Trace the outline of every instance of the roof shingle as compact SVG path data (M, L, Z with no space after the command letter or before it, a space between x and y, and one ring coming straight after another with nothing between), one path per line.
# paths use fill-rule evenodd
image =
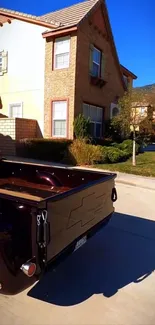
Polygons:
M31 19L35 21L46 22L50 23L51 25L54 24L56 28L60 26L61 24L51 19L51 21L49 22L42 18L42 16L37 16L16 11L4 8L0 8L0 16L1 20L4 20L4 16L3 15L7 16L8 15L12 15L12 17L15 15L20 18L24 18Z
M88 13L94 6L94 5L100 1L101 0L88 0L84 1L66 8L49 13L39 17L43 20L50 23L51 21L55 21L65 27L69 27L77 25Z

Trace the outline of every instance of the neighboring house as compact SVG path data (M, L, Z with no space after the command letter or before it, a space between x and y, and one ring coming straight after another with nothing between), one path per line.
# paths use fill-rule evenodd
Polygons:
M0 84L1 110L2 114L6 115L11 118L17 117L34 119L38 120L41 131L44 132L44 77L45 55L45 41L42 37L42 33L49 28L55 27L54 23L48 23L37 17L8 10L0 9Z
M137 78L137 76L130 71L128 69L121 65L121 69L123 76L123 78L127 87L129 90L132 89L133 85L133 80L136 80Z
M132 112L134 113L132 113L135 118L134 117L135 121L135 124L137 124L136 129L136 131L139 131L140 124L148 115L148 111L150 115L150 111L149 111L152 105L151 105L146 102L142 102L144 103L138 103L135 105L133 105ZM152 110L151 108L151 116L155 124L155 110ZM132 130L132 125L131 128Z
M34 119L38 120L43 136L47 137L62 138L73 138L73 123L74 119L79 113L83 113L86 117L90 117L91 121L92 136L100 138L104 136L104 122L116 113L113 108L117 106L118 100L128 88L127 81L132 87L132 81L137 78L128 70L120 65L113 37L106 6L104 0L88 0L70 7L38 17L23 14L4 9L0 10L0 21L3 26L0 30L0 93L2 105L2 113L11 117L20 117Z

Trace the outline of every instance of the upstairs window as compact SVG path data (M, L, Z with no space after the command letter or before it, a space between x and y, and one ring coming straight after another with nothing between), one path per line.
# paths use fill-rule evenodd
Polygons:
M141 107L140 110L141 115L144 115L147 111L146 107Z
M99 77L100 77L101 65L101 51L97 49L94 47L93 52L93 62L92 71L94 76Z
M91 76L104 79L105 62L105 57L103 52L95 47L95 46L91 44L90 47L90 61L89 72Z
M124 75L123 76L123 77L126 87L128 87L128 77Z
M7 73L8 65L8 53L4 51L0 51L0 75L4 75L2 74Z
M23 105L20 101L20 103L15 103L9 104L9 117L12 118L22 118L23 116Z
M2 73L2 52L0 52L0 73Z
M54 69L62 69L67 68L69 67L70 51L70 37L67 37L63 38L59 38L55 40L54 47Z

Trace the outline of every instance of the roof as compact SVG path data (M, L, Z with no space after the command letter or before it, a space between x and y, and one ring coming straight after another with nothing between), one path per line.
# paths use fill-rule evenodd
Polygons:
M16 11L3 8L0 8L0 23L1 25L6 22L9 22L9 19L18 19L24 21L29 22L40 25L51 28L57 28L61 26L61 24L53 20L49 21L47 21L41 17L23 13L21 12Z
M122 72L126 73L126 75L128 75L132 77L133 79L137 79L137 76L134 74L132 72L122 65L120 65L122 70Z
M43 26L53 29L53 31L47 31L43 33L43 37L47 37L54 33L59 32L62 30L69 29L79 25L87 16L97 5L102 4L105 15L106 23L111 42L113 52L118 69L119 74L122 81L123 87L126 88L123 78L122 71L123 70L134 78L132 79L138 79L135 75L127 69L121 65L120 65L114 40L110 23L107 9L104 0L86 0L80 3L46 14L41 16L37 16L31 15L16 11L0 8L0 26L6 21L10 23L10 19L17 19L29 22ZM4 21L4 16L6 20Z
M47 22L54 21L61 23L61 25L65 27L69 27L73 26L78 25L81 21L88 13L100 0L87 0L74 5L64 8L60 10L55 11L50 13L48 13L40 17L43 20Z

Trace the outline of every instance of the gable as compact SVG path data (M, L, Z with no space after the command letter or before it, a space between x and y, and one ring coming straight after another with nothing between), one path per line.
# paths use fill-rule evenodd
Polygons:
M102 4L99 0L98 5L99 6L95 6L90 12L89 15L85 17L84 21L88 21L90 25L92 25L95 34L95 30L99 35L101 35L105 41L107 41L110 47L110 51L115 63L117 73L120 80L120 82L124 90L126 90L126 87L123 79L123 75L121 69L119 60L114 40L110 23L107 9L105 4L103 1Z
M98 31L101 32L107 39L108 33L105 22L103 14L102 7L100 7L102 6L98 7L96 11L92 14L90 20L91 22Z

